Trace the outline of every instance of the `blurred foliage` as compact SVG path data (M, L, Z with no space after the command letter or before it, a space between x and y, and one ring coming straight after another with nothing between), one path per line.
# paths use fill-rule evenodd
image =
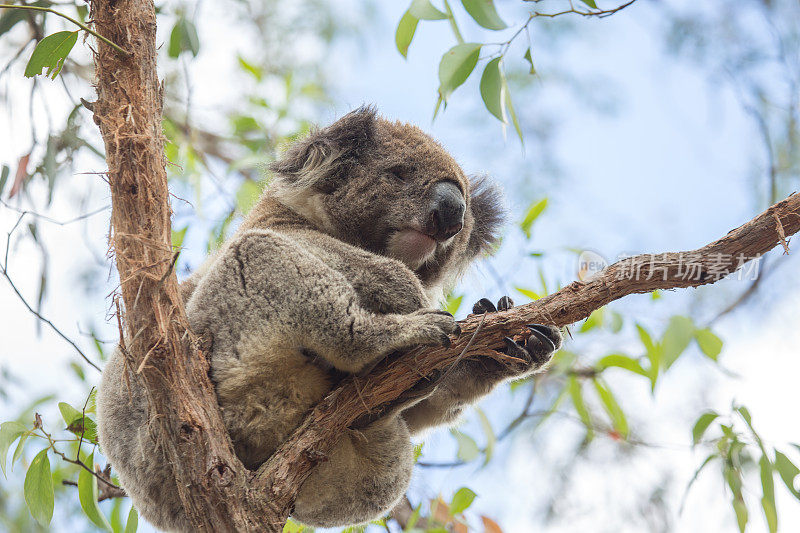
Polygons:
M195 202L186 210L177 202L173 245L179 249L187 238L200 239L210 250L220 245L257 198L266 183L260 169L275 156L280 146L306 133L332 96L322 65L325 51L345 33L355 34L357 21L339 14L334 4L317 0L227 0L214 5L176 0L158 4L158 23L165 30L159 59L165 81L164 131L171 189ZM420 469L467 466L485 469L495 458L498 445L522 427L545 434L549 424L570 425L582 432L572 462L602 440L627 452L651 445L641 437L644 424L621 381L657 396L660 385L676 365L706 361L718 366L725 345L709 325L691 316L674 315L658 328L639 323L616 308L606 306L568 331L574 341L556 354L549 373L510 383L508 395L526 397L520 411L500 425L494 414L476 407L472 416L478 423L451 429L453 459L446 463L428 462L422 444L416 448ZM0 201L20 216L8 239L34 242L41 255L41 279L33 309L42 312L48 290L48 253L38 229L57 192L77 169L103 163L103 152L86 103L72 95L91 95L91 64L86 45L78 37L89 14L82 3L38 1L27 4L68 14L74 21L21 9L0 9L0 47L11 58L0 77L20 74L50 76L63 90L64 109L34 103L53 98L40 77L30 81L30 95L7 95L8 105L31 110L29 148L0 172ZM0 486L0 524L9 531L44 531L50 523L62 529L136 531L139 518L124 497L103 498L119 482L104 469L96 436L92 387L97 378L82 361L71 361L70 372L88 391L79 406L52 395L39 398L0 426L0 466L11 481ZM798 10L796 2L750 2L732 9L691 3L684 13L662 2L667 46L735 85L744 107L757 125L768 163L765 201L771 203L795 187L799 169L797 100L800 96ZM511 100L514 76L537 76L537 56L529 29L533 20L563 16L604 17L634 3L621 1L605 11L593 2L520 2L514 8L484 0L447 1L412 0L396 26L395 45L406 58L420 24L438 24L454 38L454 45L441 55L434 117L480 65L479 96L488 113L523 137L524 131ZM757 432L745 406L733 404L729 413L702 411L687 434L686 448L703 449L707 455L685 492L709 465L718 465L736 521L743 532L758 507L770 532L777 529L779 514L775 502L775 475L790 494L798 499L797 443L769 448ZM473 510L481 495L464 486L450 495L422 496L407 516L392 515L367 527L417 532L503 531L496 520ZM532 247L538 222L547 216L548 199L541 196L530 203L511 232L525 275L506 280L529 301L544 297L568 282L542 266L549 253ZM220 63L211 52L220 37L209 35L202 22L210 9L224 10L236 27L238 38L260 43L231 53ZM212 110L196 108L192 92L205 76L229 76L235 93ZM92 359L104 361L109 345L91 328ZM500 41L465 42L465 21L485 36L501 35ZM447 297L445 308L454 314L467 307L458 288ZM579 352L591 344L619 347L594 356ZM195 235L206 208L215 224ZM4 398L16 377L3 374L0 389ZM290 521L284 532L314 531ZM91 215L81 201L76 221ZM33 116L37 108L45 107L46 121ZM213 60L213 70L195 70ZM765 25L751 25L753 13ZM659 307L658 292L648 304ZM657 494L648 503L663 505ZM44 186L46 195L36 194L36 186ZM342 531L364 531L364 526Z

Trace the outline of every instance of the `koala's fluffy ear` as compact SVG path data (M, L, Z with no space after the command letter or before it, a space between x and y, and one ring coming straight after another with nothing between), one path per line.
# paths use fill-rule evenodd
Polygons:
M499 187L488 178L484 176L470 178L470 210L474 219L474 226L469 239L468 250L473 257L492 251L500 238L500 229L506 219L506 213L502 193Z
M313 131L304 139L293 144L281 157L269 167L283 183L293 188L303 188L312 187L325 188L325 182L334 182L337 176L346 170L373 142L377 113L374 107L365 106L354 110L326 128Z

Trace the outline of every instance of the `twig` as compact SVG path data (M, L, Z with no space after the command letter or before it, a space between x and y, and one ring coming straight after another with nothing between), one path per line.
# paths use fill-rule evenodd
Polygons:
M0 4L0 8L15 9L32 10L51 13L66 19L80 27L83 30L93 35L127 57L132 56L132 53L104 37L81 22L67 15L54 10L50 8L34 6Z

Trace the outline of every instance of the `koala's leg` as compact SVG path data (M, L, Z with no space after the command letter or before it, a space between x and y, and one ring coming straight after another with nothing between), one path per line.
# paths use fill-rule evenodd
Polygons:
M491 392L496 385L502 382L527 376L543 368L561 345L562 339L559 329L554 326L529 325L532 333L524 344L519 344L509 338L505 338L506 346L503 352L520 360L521 364L513 366L507 365L493 359L465 360L447 371L444 379L436 388L432 395L402 413L412 435L427 428L451 422L458 418L466 407ZM505 295L498 303L497 307L485 298L476 303L472 310L476 313L503 311L513 307L513 301Z
M349 430L343 435L326 462L320 463L302 486L296 502L293 517L306 524L317 527L336 527L366 522L384 515L394 507L408 488L413 467L413 451L408 430L405 423L398 415L375 423L361 430Z
M394 351L420 344L449 344L448 335L458 332L458 325L449 313L432 309L422 309L406 314L381 314L371 312L360 306L358 293L344 276L304 249L292 239L270 230L250 230L234 240L197 287L187 309L194 331L210 330L214 335L215 349L235 354L239 342L244 334L261 336L266 344L273 343L285 347L310 350L328 361L339 370L357 372Z
M118 350L112 354L104 369L97 399L99 440L103 453L111 464L123 487L142 517L160 530L175 531L191 531L191 527L186 518L177 491L176 483L171 467L149 432L149 423L158 423L150 419L145 396L137 374L126 369L124 355Z

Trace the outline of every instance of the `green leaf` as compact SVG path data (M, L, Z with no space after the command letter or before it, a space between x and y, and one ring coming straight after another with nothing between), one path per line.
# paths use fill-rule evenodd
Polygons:
M395 39L396 46L401 55L405 58L407 58L408 49L414 37L419 20L418 18L411 14L409 9L402 17L399 22L396 30Z
M504 123L506 123L504 111L504 98L503 100L504 82L500 67L501 57L490 60L484 70L480 82L480 93L487 110L499 120Z
M448 15L434 7L429 0L413 0L407 12L418 19L423 20L440 20L447 19Z
M125 528L124 533L136 533L138 526L138 513L136 509L132 506L129 512Z
M111 525L101 511L98 504L98 495L97 478L84 468L80 468L78 478L78 491L80 504L82 509L91 522L100 528L108 531L112 531ZM90 468L94 468L93 453L86 458L85 463Z
M16 447L12 457L11 463L11 467L13 470L13 466L16 462L22 455L24 448L25 443L28 438L32 434L33 430L29 430L22 434Z
M650 366L648 372L651 383L651 392L654 392L661 366L661 356L662 350L660 345L655 344L647 330L639 324L636 324L637 331L642 342L646 350L646 355L650 363Z
M587 442L593 438L593 429L591 417L587 407L584 401L581 386L577 379L573 376L570 376L568 384L569 393L576 412L586 428L587 433L586 438Z
M29 60L24 73L25 77L31 77L42 74L43 69L47 69L45 76L55 79L60 72L66 58L76 43L78 36L78 30L72 32L68 31L58 32L47 36L38 43Z
M531 234L531 227L536 220L545 210L548 204L548 198L546 197L531 204L526 213L525 216L520 224L521 229L525 234L526 238L530 238Z
M81 412L65 402L59 402L58 406L64 420L67 425L66 429L79 437L83 436L86 441L97 442L97 426L95 421L87 416L85 418Z
M47 528L52 518L54 507L54 492L48 455L48 449L43 449L33 459L26 474L24 482L24 497L31 515L41 525Z
M605 307L600 308L595 310L590 315L580 327L579 332L584 333L596 328L602 325L604 319L604 315Z
M3 475L6 476L6 462L8 451L11 445L15 440L28 431L24 425L15 421L10 421L4 422L0 425L0 466L2 469Z
M581 0L583 3L590 7L594 9L598 9L597 4L596 6L595 0Z
M451 429L451 434L455 437L458 444L458 449L457 456L461 461L468 462L472 461L478 457L480 453L479 447L473 438L455 429Z
M195 58L199 52L200 43L196 27L193 22L184 17L180 17L176 22L171 32L168 50L168 55L173 58L178 58L182 52L189 51Z
M769 459L766 455L762 455L759 461L760 473L762 488L762 495L761 503L770 533L775 533L777 530L777 517L775 501L773 471L772 465Z
M717 361L718 356L721 352L723 345L723 341L708 328L701 329L697 329L694 334L694 338L703 354L715 361Z
M512 102L511 97L510 91L506 89L504 92L505 98L505 105L519 139L524 145L524 140L522 131Z
M530 66L529 73L530 74L532 75L536 73L535 67L532 59L531 48L529 47L526 51L523 57L528 62Z
M486 446L484 450L485 459L483 464L486 465L491 460L496 442L496 436L489 420L483 410L478 407L474 407L477 414L483 431L486 438Z
M421 456L423 452L424 442L422 443L416 444L413 446L414 462L415 463L418 461Z
M719 415L716 412L710 411L701 415L696 421L692 430L692 437L693 445L697 445L700 441L708 428L713 421L717 419Z
M495 8L492 0L462 0L462 4L471 17L481 26L487 29L494 30L501 30L508 27L506 23L500 18Z
M608 323L608 328L614 333L619 333L623 326L623 318L621 314L615 311L610 312L611 319L609 325Z
M531 299L532 300L537 300L541 298L541 296L535 292L531 290L519 287L515 287L515 291L516 290L525 296Z
M793 494L796 499L800 500L800 492L795 487L795 479L800 473L800 469L785 455L775 449L775 468L789 491Z
M454 296L452 293L447 295L444 305L444 310L448 312L452 315L455 315L458 311L461 305L464 295Z
M253 76L257 81L261 81L264 75L264 71L261 67L254 64L248 61L240 55L237 57L240 68Z
M3 190L8 178L10 172L10 168L7 164L2 166L2 171L0 171L0 197L2 194Z
M171 235L171 239L173 248L180 248L182 245L185 236L188 230L188 226L185 227L178 231L172 230Z
M593 383L604 407L611 420L614 428L624 439L629 435L629 428L625 414L610 389L606 384L602 383L600 379L594 379Z
M732 504L736 517L740 533L744 533L745 531L748 520L748 513L746 505L740 494L739 493L739 497L732 500Z
M638 360L623 354L609 354L598 360L595 366L598 372L610 367L616 367L628 370L634 373L647 377L649 376L648 372L641 365Z
M450 515L455 515L461 513L468 508L473 502L477 494L467 487L463 487L458 489L453 498L449 508Z
M442 99L446 102L454 90L465 82L474 69L478 61L481 47L481 43L462 43L453 47L442 56L439 67L439 74L440 86L438 91Z
M695 330L694 322L687 317L678 315L670 318L669 324L663 335L661 342L662 350L662 367L666 369L670 368L678 358L686 349L693 338Z
M283 529L283 533L301 533L305 530L305 526L296 522L290 518L285 524Z

